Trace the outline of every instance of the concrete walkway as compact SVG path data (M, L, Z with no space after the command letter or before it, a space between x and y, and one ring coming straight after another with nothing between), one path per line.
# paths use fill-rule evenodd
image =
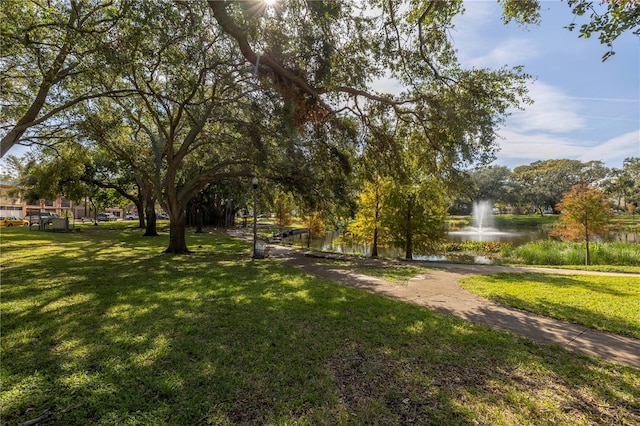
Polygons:
M484 324L500 330L505 330L547 344L556 344L568 349L625 365L640 368L640 340L594 330L567 322L553 319L501 305L475 295L461 288L458 284L459 280L466 276L502 272L538 272L564 274L585 274L624 275L640 283L640 274L615 274L562 270L543 268L523 268L486 265L472 265L433 263L426 265L429 271L410 280L406 286L393 284L378 278L354 273L343 269L338 269L318 262L301 251L281 246L270 246L270 256L278 258L313 274L341 282L345 284L425 307L438 312L451 314L472 322Z

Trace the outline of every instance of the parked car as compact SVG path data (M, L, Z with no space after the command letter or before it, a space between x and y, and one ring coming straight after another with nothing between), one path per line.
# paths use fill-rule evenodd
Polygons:
M27 220L32 224L37 224L41 222L44 224L48 224L53 222L53 218L57 218L61 216L51 212L39 212L41 213L33 214L31 216L24 218Z
M131 214L127 214L125 217L126 220L137 220L139 219L139 215L136 213L129 213Z
M163 212L156 215L157 220L158 219L162 219L167 220L169 219L169 215L168 214Z
M97 218L97 220L98 222L103 221L116 221L118 217L111 213L98 213Z
M26 226L30 225L28 220L20 219L16 217L0 217L0 226L5 226L9 227L14 226Z

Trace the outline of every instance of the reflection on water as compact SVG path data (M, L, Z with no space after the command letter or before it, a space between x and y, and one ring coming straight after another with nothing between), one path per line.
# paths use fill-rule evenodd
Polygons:
M507 230L486 229L482 232L475 232L467 230L457 231L450 231L447 236L448 241L453 242L475 241L490 242L494 241L501 242L509 242L515 246L519 246L534 241L547 239L549 235L548 229L541 228L529 231L515 230ZM371 256L371 244L355 244L346 242L340 238L340 232L328 232L322 237L313 237L310 242L309 247L315 250L362 256ZM477 263L491 263L491 259L480 256L456 255L436 256L417 253L413 256L414 260L437 261L456 260ZM604 240L613 241L640 243L640 236L636 233L612 233ZM379 257L394 258L404 258L406 251L402 248L387 248L378 247ZM307 247L307 235L297 235L283 239L284 243Z
M309 246L311 249L345 254L366 256L370 256L371 252L371 244L360 244L348 243L342 240L339 232L334 231L325 233L324 237L312 237ZM380 257L397 258L404 257L404 250L401 248L383 248L379 247L378 252ZM290 237L283 238L283 243L291 244L298 246L307 247L307 235L299 235Z
M539 239L543 239L547 237L547 233L540 231L521 232L511 231L487 231L480 233L474 233L463 231L448 232L448 241L453 242L476 241L508 241L515 245L521 245ZM310 242L310 248L317 250L347 254L351 254L369 256L371 253L371 244L359 244L349 243L340 238L340 232L333 232L328 232L322 237L313 237ZM404 248L387 248L378 247L380 257L399 258L404 257L405 253ZM283 242L299 246L307 247L307 235L298 235L285 238ZM435 261L447 259L443 256L432 256L416 253L413 259L420 260L430 260Z
M633 243L640 243L640 234L638 233L631 233L622 232L618 233L614 233L612 236L612 241L626 242Z

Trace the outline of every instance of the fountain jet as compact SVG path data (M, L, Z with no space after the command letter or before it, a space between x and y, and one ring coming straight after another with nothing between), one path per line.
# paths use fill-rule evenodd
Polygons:
M472 212L472 225L468 230L474 230L479 233L490 232L495 231L493 224L493 206L492 201L484 200L474 202Z
M458 236L464 241L470 240L475 241L497 241L504 237L508 238L517 235L516 233L500 231L494 227L493 214L493 205L491 201L487 200L482 200L474 203L472 213L471 226L466 227L459 231L449 231L449 234Z

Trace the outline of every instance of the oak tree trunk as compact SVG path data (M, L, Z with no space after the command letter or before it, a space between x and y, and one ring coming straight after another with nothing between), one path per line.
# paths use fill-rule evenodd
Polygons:
M171 217L170 215L170 226L169 245L164 252L172 254L188 254L192 252L188 250L186 243L186 214L182 214Z
M412 201L410 198L407 206L406 227L406 250L405 259L412 260L413 256L412 237L412 225L411 221L412 217Z
M143 236L158 236L156 225L156 220L155 205L156 199L151 195L151 191L147 191L147 194L145 202L145 208L144 212L146 216L146 228L145 232Z
M380 205L378 188L376 188L376 196L374 224L373 238L372 247L372 251L371 258L378 258L378 227L379 213Z
M585 227L585 234L586 250L585 265L588 266L591 264L590 256L589 237L590 239L589 232L589 227L588 229L589 224L588 215L585 213L584 223Z
M142 229L146 228L145 227L145 223L144 205L143 205L141 197L139 196L137 200L134 204L135 204L138 215L139 224L138 227Z
M371 257L373 258L377 258L378 256L378 230L377 226L375 226L373 235L372 252Z
M158 236L157 230L156 227L156 223L157 221L155 212L152 208L151 211L147 208L146 210L147 214L145 234L144 232L143 236L154 236L152 237Z

